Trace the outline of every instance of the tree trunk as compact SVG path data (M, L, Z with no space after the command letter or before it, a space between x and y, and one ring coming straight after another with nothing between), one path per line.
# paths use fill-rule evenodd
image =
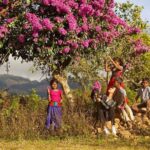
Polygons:
M109 79L109 73L107 71L106 78L106 84L108 87Z
M74 101L73 96L71 92L71 90L68 84L67 79L59 74L54 74L53 77L55 79L62 85L64 93L66 96L66 97L70 103L73 103Z

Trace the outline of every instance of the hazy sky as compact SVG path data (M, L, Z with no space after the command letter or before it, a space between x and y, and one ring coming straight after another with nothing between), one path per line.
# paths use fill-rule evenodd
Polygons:
M129 0L131 2L140 6L143 6L144 8L142 12L142 17L145 21L146 20L150 22L150 0ZM127 0L114 0L117 2L126 2Z
M10 58L10 69L9 74L13 74L14 75L20 76L31 79L32 80L40 80L44 78L41 74L40 71L32 73L32 70L31 72L33 65L32 67L32 63L23 63L22 65L20 60L16 61L12 59L14 58ZM132 2L138 5L143 6L144 6L144 10L142 12L142 17L143 19L149 21L150 23L150 0L129 0ZM6 71L6 64L2 65L4 66L0 66L0 74L4 74L8 73ZM116 2L125 2L128 0L116 0Z
M25 63L21 63L21 59L17 60L14 60L11 56L10 59L8 66L9 64L9 72L6 71L7 65L7 63L6 63L2 66L0 66L0 74L11 74L24 77L27 78L29 78L31 80L36 80L40 81L40 80L44 79L44 78L40 71L37 71L32 73L33 67L33 66L32 62L27 63L23 62Z

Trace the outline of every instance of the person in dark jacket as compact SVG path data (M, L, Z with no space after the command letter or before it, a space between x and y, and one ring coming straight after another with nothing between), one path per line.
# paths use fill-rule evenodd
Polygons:
M112 132L115 136L116 134L115 123L114 118L115 112L115 108L114 101L112 99L114 91L115 93L115 88L113 88L109 89L109 96L103 95L101 92L101 86L93 86L93 89L91 95L91 99L92 99L94 103L95 113L95 121L94 128L99 121L101 124L101 128L105 130L104 131L107 135L110 134L110 133L107 127L107 121L111 121L112 127Z

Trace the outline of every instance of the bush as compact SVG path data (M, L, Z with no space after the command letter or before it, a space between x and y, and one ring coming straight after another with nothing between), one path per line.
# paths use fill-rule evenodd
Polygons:
M0 138L16 139L21 138L25 139L42 138L47 138L52 135L50 131L45 129L45 123L48 103L46 99L42 99L37 95L35 90L31 90L33 91L28 95L16 95L12 96L8 94L7 96L0 97ZM83 91L78 90L74 90L73 93L75 96L75 100L73 109L66 99L64 100L63 105L63 114L62 133L61 131L62 136L76 136L81 135L88 136L92 133L94 119L93 118L93 110L94 110L92 102L90 98L90 91L83 92ZM132 103L136 93L128 88L126 90L131 103ZM1 91L0 94L1 96Z
M0 138L13 139L24 138L22 139L44 138L52 135L45 128L46 111L48 103L47 100L42 99L37 95L35 90L34 90L28 95L14 96L10 96L4 97L0 99ZM73 110L66 100L64 100L63 107L63 118L62 131L62 135L66 136L89 135L90 132L91 134L92 125L92 105L87 93L82 95L77 93L79 92L74 90L74 94L77 95L75 99L74 108Z
M127 95L129 99L129 104L133 104L136 96L136 92L127 87L126 88Z

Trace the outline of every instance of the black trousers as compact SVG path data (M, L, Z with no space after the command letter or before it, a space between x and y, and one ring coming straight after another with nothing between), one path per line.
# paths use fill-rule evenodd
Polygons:
M115 107L112 107L106 110L106 121L111 121L112 125L115 125Z
M97 102L95 104L95 114L96 122L100 121L103 125L106 121L111 121L112 125L116 124L115 123L115 107L111 107L108 109L105 108L101 103Z

